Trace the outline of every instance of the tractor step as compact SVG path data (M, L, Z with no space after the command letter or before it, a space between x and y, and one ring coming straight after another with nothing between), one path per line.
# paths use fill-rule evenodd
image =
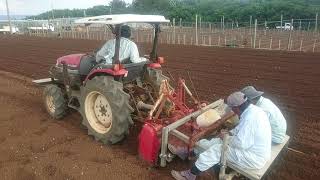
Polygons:
M33 80L32 82L39 85L45 85L53 83L55 81L57 81L57 79L50 78L47 78L43 79Z

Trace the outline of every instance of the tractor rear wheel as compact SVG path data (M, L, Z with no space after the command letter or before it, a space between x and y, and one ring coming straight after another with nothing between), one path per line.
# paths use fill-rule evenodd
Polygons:
M130 96L123 91L123 84L117 81L115 81L113 77L107 76L97 76L92 79L87 81L86 85L81 88L80 105L81 103L81 112L83 119L82 124L88 128L88 134L94 136L97 141L101 141L105 144L113 144L118 142L122 140L128 132L129 126L134 123L131 118L131 112L133 112L132 108L129 104L129 100Z
M67 106L65 96L61 88L58 86L54 84L50 84L45 87L43 93L44 102L47 112L55 119L61 119L66 114L67 110Z

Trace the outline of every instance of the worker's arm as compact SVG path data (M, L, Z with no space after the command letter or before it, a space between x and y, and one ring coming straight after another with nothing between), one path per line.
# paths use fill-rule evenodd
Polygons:
M134 42L131 42L130 49L131 47L130 60L132 63L139 63L147 60L144 58L140 58L139 53L137 46Z
M96 60L98 64L99 62L100 64L101 60L106 60L106 61L110 60L110 58L106 58L111 55L110 52L110 50L115 49L111 47L115 45L114 44L113 41L115 40L110 40L106 42L101 49L97 52L96 56ZM109 64L113 62L105 62Z
M238 132L235 132L234 136L231 138L230 145L232 147L240 149L247 149L251 147L254 143L254 130L255 132L254 124L249 120L245 122L244 121L241 125L240 123L238 129L237 127Z

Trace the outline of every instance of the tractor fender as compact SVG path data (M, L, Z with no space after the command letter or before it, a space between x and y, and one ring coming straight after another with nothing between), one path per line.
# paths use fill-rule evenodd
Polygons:
M96 70L91 71L87 77L86 76L85 83L88 80L92 79L94 77L99 74L99 75L104 74L110 76L122 76L126 77L128 73L129 72L125 69L121 69L117 71L116 71L113 69L94 69Z
M160 149L160 145L161 145L160 141L161 141L160 137L157 136L158 132L161 128L160 125L149 123L145 123L139 135L139 154L141 158L150 164L156 165Z

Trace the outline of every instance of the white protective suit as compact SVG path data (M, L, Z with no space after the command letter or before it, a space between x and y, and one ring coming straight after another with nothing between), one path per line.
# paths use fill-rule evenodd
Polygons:
M239 124L236 128L231 131L234 134L230 138L226 156L227 160L243 168L252 169L261 169L270 158L271 154L271 129L269 121L267 116L265 112L260 108L256 106L251 104L247 108L241 115ZM198 169L203 172L207 170L216 164L220 162L222 146L223 142L220 138L215 138L209 141L205 140L199 141L200 145L205 147L206 150L201 153L195 164Z
M257 106L264 110L268 116L271 127L272 135L272 142L279 144L282 143L284 138L285 138L287 126L286 121L283 115L277 106L270 100L261 96L256 104L256 106Z
M120 47L119 56L120 62L124 60L125 59L129 58L132 63L137 63L141 62L146 61L146 58L140 57L139 56L139 52L136 44L127 38L121 37L120 42ZM104 63L108 64L112 64L112 59L114 56L115 51L115 47L116 39L112 39L112 40L107 41L99 51L97 52L96 59L97 62L101 62L99 61L104 58L107 61Z

